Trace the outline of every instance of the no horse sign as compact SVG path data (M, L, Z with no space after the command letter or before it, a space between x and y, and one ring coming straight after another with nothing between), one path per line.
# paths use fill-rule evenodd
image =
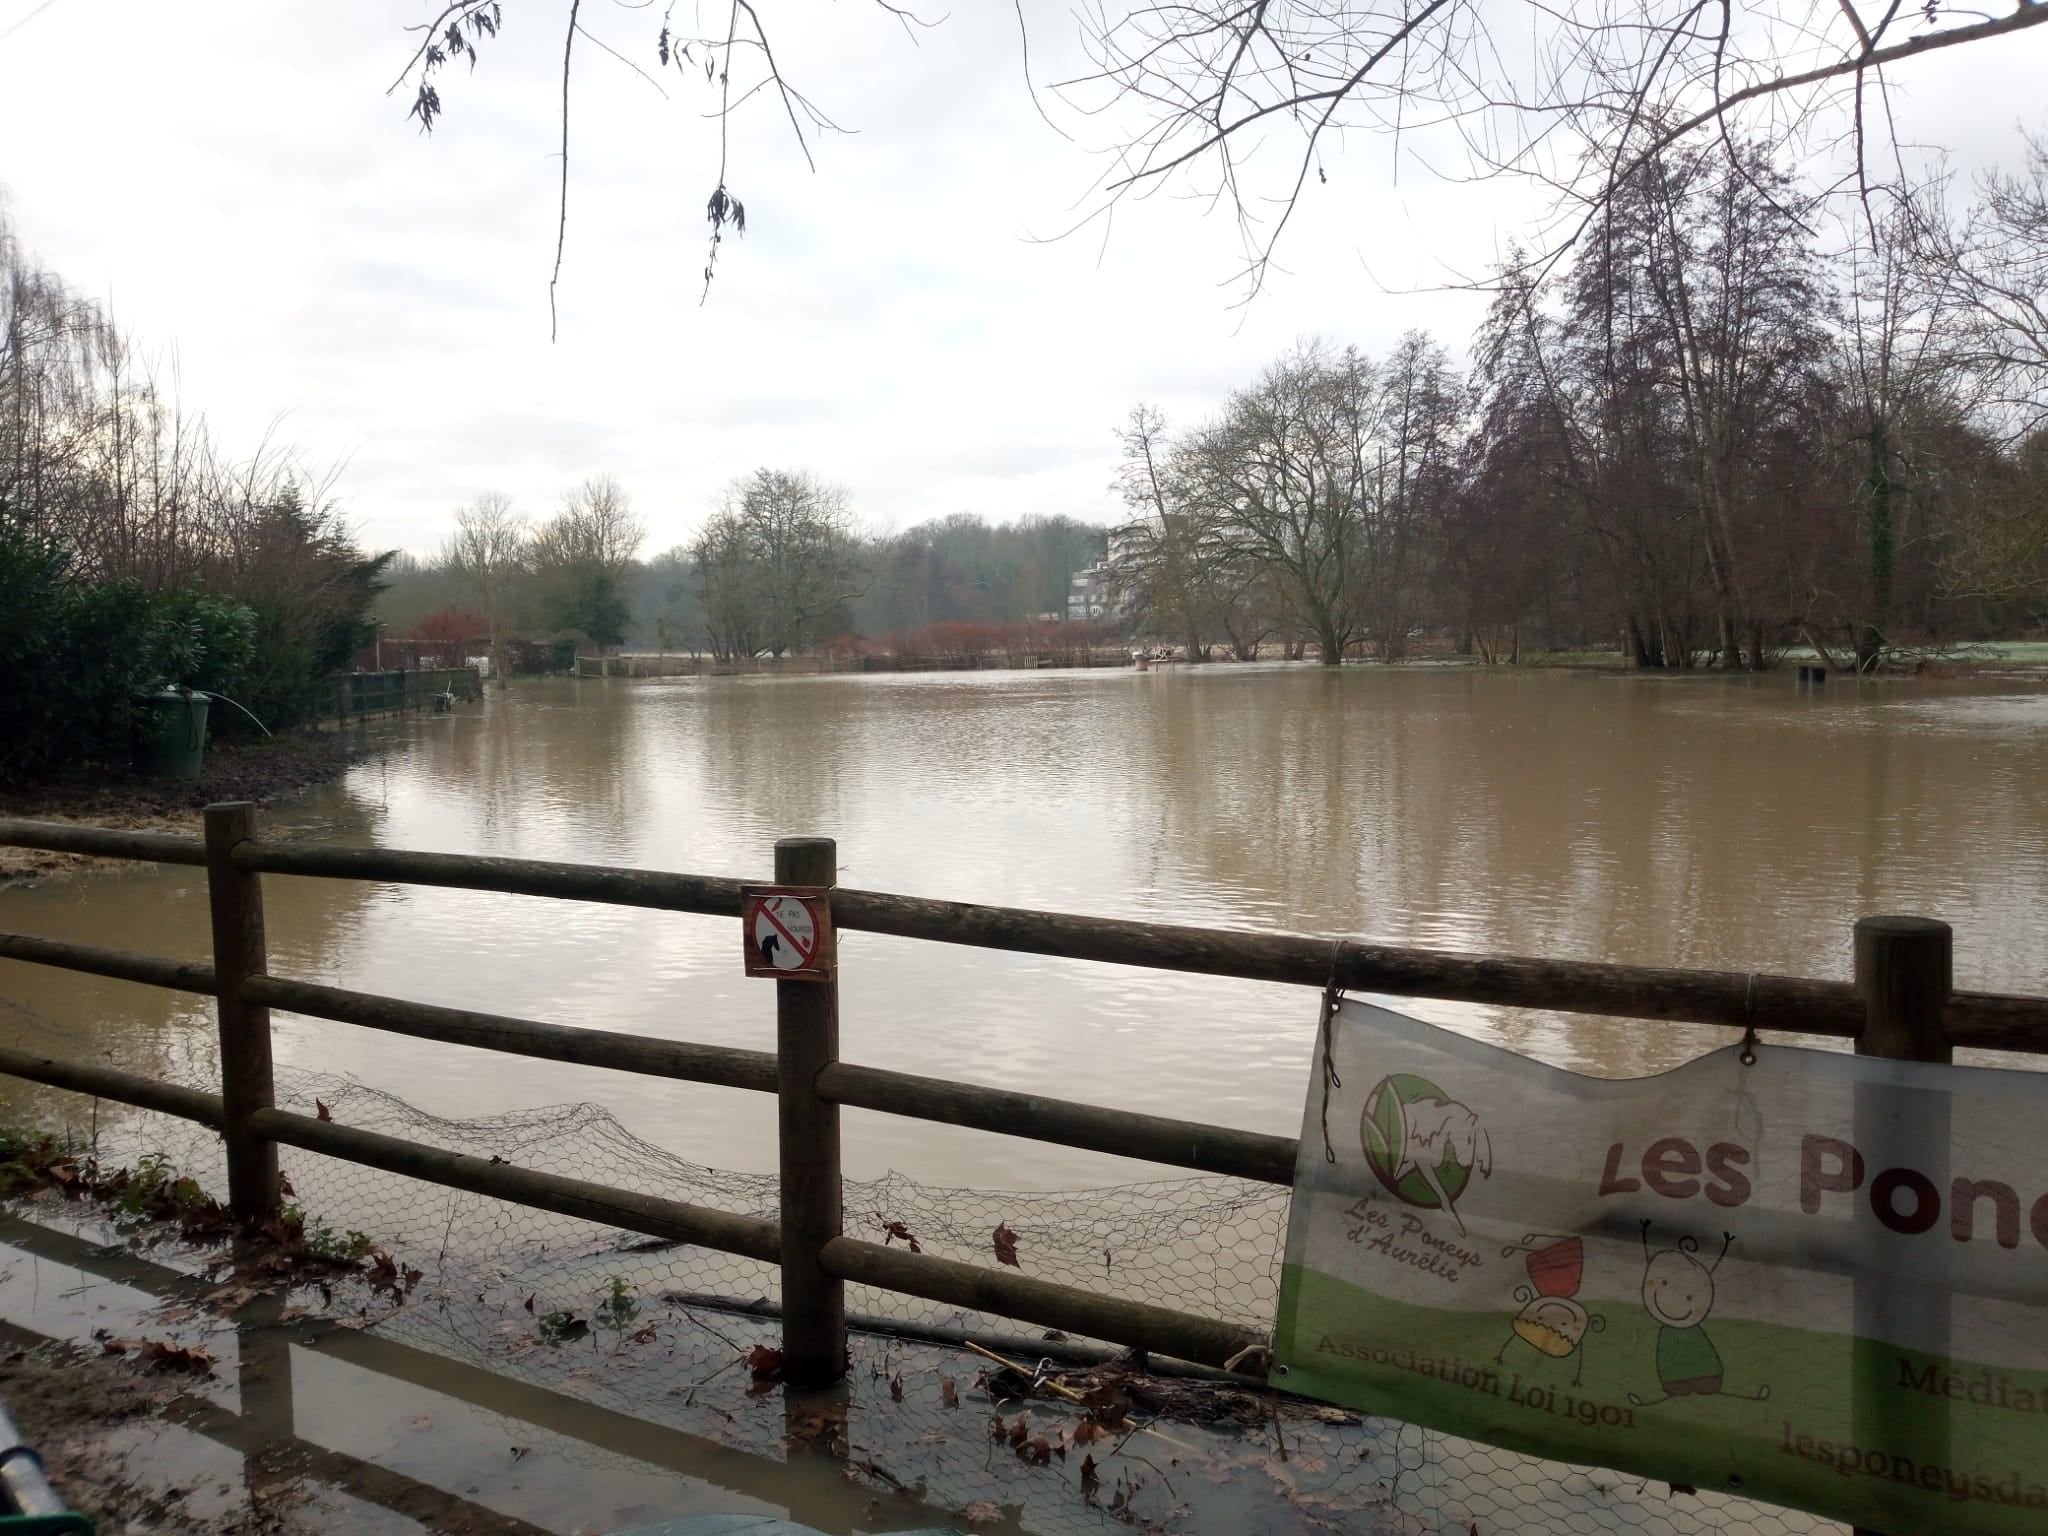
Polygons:
M808 886L746 886L742 888L742 917L746 974L789 980L826 980L832 977L836 956L827 889Z

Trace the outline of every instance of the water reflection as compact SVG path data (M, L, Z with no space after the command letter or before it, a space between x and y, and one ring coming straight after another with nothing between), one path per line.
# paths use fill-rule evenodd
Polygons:
M1956 924L1961 984L2047 992L2048 691L2022 682L1863 685L1407 669L1219 668L1213 670L552 683L517 688L476 710L399 727L406 745L275 818L284 835L766 877L776 835L822 831L840 839L843 881L867 888L1163 920L1302 930L1456 948L1844 976L1853 917L1876 909L1932 913ZM1315 1006L1301 991L851 936L843 938L845 1046L849 1058L1279 1131L1296 1125ZM772 989L742 978L731 923L482 894L270 879L271 954L281 974L571 1023L758 1047L772 1042ZM639 1133L695 1160L745 1168L773 1167L773 1121L751 1097L432 1046L337 1026L280 1018L280 1060L357 1074L446 1116L595 1097ZM189 871L0 893L0 926L177 954L205 954L204 899ZM863 1177L892 1167L935 1182L1040 1185L1127 1176L1104 1160L864 1115L850 1117L848 1168ZM0 994L77 1024L88 1050L115 1049L128 1064L208 1047L197 1001L7 965ZM1415 1010L1585 1071L1653 1071L1723 1038L1708 1032L1420 1003Z

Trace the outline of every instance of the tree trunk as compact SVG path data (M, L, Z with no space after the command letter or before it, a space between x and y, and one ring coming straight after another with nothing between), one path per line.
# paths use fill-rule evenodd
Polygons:
M1341 666L1343 659L1344 639L1333 626L1318 626L1317 634L1320 652L1319 663L1327 667Z
M1648 669L1653 665L1642 627L1632 613L1625 618L1625 656L1629 665L1639 669Z
M1893 593L1895 558L1895 538L1892 502L1893 485L1889 473L1888 437L1882 424L1873 421L1869 435L1869 467L1866 480L1870 493L1870 533L1871 607L1856 641L1856 669L1863 674L1874 670L1883 653Z

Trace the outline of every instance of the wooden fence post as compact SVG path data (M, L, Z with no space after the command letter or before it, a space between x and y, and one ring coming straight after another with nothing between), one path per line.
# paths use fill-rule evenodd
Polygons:
M269 1008L244 1002L239 992L244 978L265 973L267 962L260 875L235 868L229 856L235 847L255 836L255 807L247 801L208 806L203 813L215 975L229 1198L232 1211L245 1222L259 1221L277 1209L280 1195L276 1144L249 1131L249 1117L257 1110L275 1107Z
M838 1061L838 985L836 975L827 981L779 980L776 985L784 1379L795 1388L817 1388L838 1381L847 1369L844 1283L824 1271L819 1258L824 1245L842 1234L843 1219L839 1107L820 1098L815 1087L821 1069ZM829 838L805 837L779 839L775 847L775 879L778 884L830 887L836 884L836 842Z
M1903 915L1858 919L1854 931L1854 984L1865 1006L1865 1022L1855 1048L1858 1055L1947 1065L1954 1055L1943 1026L1952 986L1953 933L1948 923ZM1906 1402L1897 1382L1898 1351L1885 1342L1891 1320L1911 1310L1937 1353L1945 1353L1949 1316L1947 1296L1931 1297L1885 1284L1883 1261L1872 1252L1864 1256L1853 1299L1857 1347L1854 1366L1852 1426L1856 1445L1912 1453L1923 1463L1947 1465L1950 1430L1947 1401L1916 1393ZM1939 1149L1938 1166L1924 1166L1925 1152L1912 1160L1944 1191L1948 1186L1949 1110L1945 1094L1893 1090L1858 1094L1855 1143L1872 1169L1892 1165L1913 1147ZM1857 1527L1854 1536L1880 1536L1869 1528ZM1911 1127L1900 1126L1901 1115L1911 1116Z

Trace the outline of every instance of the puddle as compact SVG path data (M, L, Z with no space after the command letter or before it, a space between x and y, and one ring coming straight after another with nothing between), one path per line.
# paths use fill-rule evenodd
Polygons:
M518 1276L440 1259L403 1306L352 1280L249 1299L225 1317L200 1299L241 1300L178 1248L138 1254L76 1209L32 1202L33 1220L0 1212L0 1319L7 1350L75 1348L81 1380L112 1373L143 1409L44 1449L61 1483L68 1453L111 1466L152 1497L175 1491L182 1524L147 1527L196 1532L431 1531L467 1536L618 1531L715 1514L781 1517L830 1533L945 1530L1027 1533L1158 1531L1190 1536L1351 1532L1421 1536L1654 1529L1682 1536L1753 1523L1778 1532L1828 1528L1806 1518L1492 1451L1388 1420L1363 1419L1238 1389L1139 1375L1117 1378L1132 1411L1104 1433L1076 1402L1031 1395L1024 1380L959 1346L856 1332L849 1380L834 1394L796 1398L748 1362L779 1342L774 1321L568 1267L546 1295ZM207 1354L208 1375L149 1369L146 1341ZM1052 1360L1053 1374L1080 1389L1112 1379ZM131 1341L121 1359L102 1356L109 1340ZM1015 1342L1007 1358L1036 1365Z

